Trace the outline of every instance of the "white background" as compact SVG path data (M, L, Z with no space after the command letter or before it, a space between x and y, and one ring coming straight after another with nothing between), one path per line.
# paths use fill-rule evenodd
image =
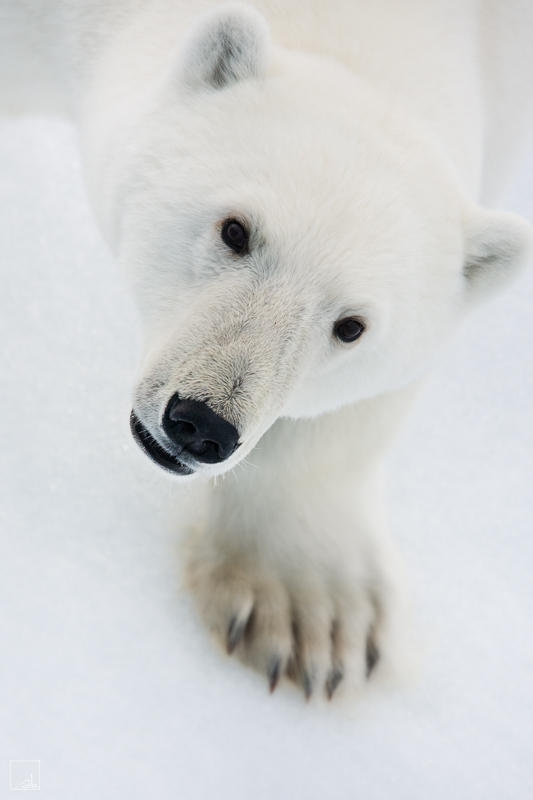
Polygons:
M0 642L0 797L9 797L9 759L41 760L41 797L56 800L205 800L231 798L237 800L404 800L525 800L533 795L533 272L530 268L512 288L477 313L451 344L390 460L390 517L413 581L419 630L429 644L418 685L378 697L351 709L309 704L288 687L269 697L264 680L213 651L185 593L178 590L179 495L130 441L128 415L139 344L136 316L120 276L93 223L84 192L74 134L65 123L30 118L0 126ZM533 220L533 156L505 204Z

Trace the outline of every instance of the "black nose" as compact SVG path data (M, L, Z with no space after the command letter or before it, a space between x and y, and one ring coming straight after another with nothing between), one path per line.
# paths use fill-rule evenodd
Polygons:
M174 395L167 406L162 423L163 429L172 442L176 444L181 452L186 452L193 456L196 461L213 464L226 460L234 451L238 445L239 432L233 425L210 409L206 403L191 399L181 399L178 395Z

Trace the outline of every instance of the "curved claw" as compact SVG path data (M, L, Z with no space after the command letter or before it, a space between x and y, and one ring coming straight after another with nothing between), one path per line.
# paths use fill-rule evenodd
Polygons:
M328 701L332 699L334 693L342 680L344 676L344 671L338 667L331 670L326 681L326 692L328 697Z
M315 682L314 677L308 670L304 670L302 674L302 684L306 700L308 701L312 694L314 687Z
M379 652L373 639L370 635L367 640L366 659L366 675L368 679L371 674L379 660L380 656Z
M281 673L281 659L277 657L271 664L268 670L269 685L270 693L273 693L279 681Z
M237 646L243 637L247 621L233 616L229 624L227 633L226 644L227 651L229 655L233 654Z

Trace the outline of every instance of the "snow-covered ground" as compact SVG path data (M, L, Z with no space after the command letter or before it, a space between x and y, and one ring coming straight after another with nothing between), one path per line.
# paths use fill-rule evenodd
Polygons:
M40 759L41 797L56 800L326 800L527 800L533 793L533 269L505 294L478 312L454 342L420 402L390 462L390 516L414 584L419 627L430 645L418 684L347 709L307 704L296 692L283 688L270 698L264 680L214 652L184 593L178 587L176 506L180 496L135 447L128 431L129 398L135 374L138 339L136 316L117 269L98 236L84 193L74 135L66 123L32 118L0 126L0 641L0 797L9 797L9 760ZM533 220L533 153L506 205Z

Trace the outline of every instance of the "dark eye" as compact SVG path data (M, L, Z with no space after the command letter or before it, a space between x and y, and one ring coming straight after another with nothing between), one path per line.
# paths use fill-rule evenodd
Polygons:
M334 331L335 335L343 342L350 343L356 340L361 336L365 329L364 323L360 319L354 318L345 318L335 322Z
M238 221L234 219L228 219L224 224L221 231L221 236L226 245L237 253L242 254L248 250L248 233L242 224Z

